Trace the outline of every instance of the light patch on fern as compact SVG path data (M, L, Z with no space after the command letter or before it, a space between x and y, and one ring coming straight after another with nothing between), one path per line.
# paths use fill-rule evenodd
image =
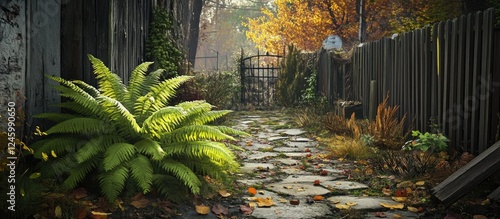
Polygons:
M165 153L164 151L159 143L153 140L149 139L144 139L140 141L139 141L134 144L138 152L151 156L152 159L157 161L163 159L164 155L165 157Z
M89 54L88 57L91 62L94 69L94 73L99 85L99 89L103 95L117 100L122 101L125 93L126 93L126 88L123 84L119 76L111 72L108 67L106 67L102 61L96 58Z

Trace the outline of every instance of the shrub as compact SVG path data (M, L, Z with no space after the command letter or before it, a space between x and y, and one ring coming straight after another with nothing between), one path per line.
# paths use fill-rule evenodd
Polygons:
M225 72L215 72L204 74L200 74L195 77L196 80L202 89L202 95L205 100L210 103L220 108L227 109L233 107L238 98L240 94L240 84L238 72L232 72L229 71Z
M427 132L424 134L417 130L413 131L412 132L412 136L417 137L417 139L413 141L409 141L403 148L403 149L408 150L419 150L425 152L429 150L429 148L431 152L439 152L446 151L448 146L449 139L440 133L434 134L436 133L430 134L432 133Z
M407 133L404 133L404 124L406 117L406 113L403 117L399 122L396 115L399 106L392 107L388 106L388 95L382 103L378 105L375 121L370 122L368 126L368 133L374 137L374 145L381 148L388 149L401 149L406 139Z
M375 166L380 170L389 172L400 176L404 178L414 178L426 174L430 173L435 170L436 167L441 160L438 155L430 152L414 151L392 150L385 150L380 152L379 156L375 160Z
M340 136L336 136L327 142L331 150L330 153L334 156L339 157L343 157L348 158L354 160L362 159L366 159L373 156L377 152L375 148L369 147L360 139L354 139L347 137Z
M326 116L323 123L326 129L328 129L331 133L341 135L345 135L351 137L355 139L360 139L362 131L362 128L357 124L354 113L352 114L351 115L350 119L346 119L342 116L329 112Z
M150 192L153 188L161 194L167 196L186 190L194 194L198 194L203 184L199 176L208 175L216 179L221 179L237 167L234 156L225 143L219 141L234 140L230 135L245 135L245 133L223 126L212 126L206 124L229 113L230 111L211 111L212 106L204 101L183 102L169 107L169 101L175 94L176 88L192 77L180 76L164 81L159 80L163 70L159 70L146 74L151 62L141 64L132 72L129 85L125 86L117 75L112 73L101 61L89 55L99 86L99 90L81 81L70 81L55 77L48 77L61 84L55 87L68 101L59 106L75 113L46 113L35 116L58 123L46 131L48 138L35 142L35 157L46 160L43 166L49 168L47 172L64 178L63 188L72 189L84 180L93 180L91 176L95 176L102 194L112 203L126 187L138 189L144 193Z

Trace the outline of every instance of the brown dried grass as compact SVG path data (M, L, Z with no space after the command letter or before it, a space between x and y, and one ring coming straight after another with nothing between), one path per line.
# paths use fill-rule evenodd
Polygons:
M387 95L383 102L378 106L375 121L370 122L368 126L368 133L374 137L374 142L375 146L385 149L400 149L404 144L408 132L404 133L404 125L406 118L406 113L400 121L398 121L397 116L397 111L399 110L399 106L388 106L388 100L389 96Z

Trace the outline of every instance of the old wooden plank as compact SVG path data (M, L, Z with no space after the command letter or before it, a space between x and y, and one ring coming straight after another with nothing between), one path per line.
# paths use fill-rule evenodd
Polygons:
M492 92L491 102L492 106L491 110L492 114L491 123L491 128L490 141L500 140L500 133L498 133L498 127L500 127L500 61L493 61L492 68L492 75L493 73L492 82ZM493 49L492 60L500 60L500 28L494 29Z
M438 123L442 125L443 125L443 120L442 118L443 112L444 90L443 86L444 84L443 78L444 64L444 46L445 42L444 37L445 22L440 22L438 27L437 48L437 72L438 76L437 81L437 91L438 99L437 103L438 107Z
M441 114L443 123L443 132L447 135L445 136L450 136L450 129L448 121L446 117L447 112L450 106L449 102L450 100L450 69L451 65L450 61L451 51L451 21L449 20L445 22L444 37L442 43L444 44L443 57L443 95L443 106Z
M96 12L96 0L91 0L83 2L83 29L82 34L83 42L83 46L82 48L83 52L82 56L83 60L82 59L83 68L82 77L84 81L93 85L97 85L96 79L94 75L92 66L87 57L87 55L91 55L96 56L97 46L97 38L96 40L97 32L96 28L97 20L99 15ZM101 59L101 57L97 57L95 58Z
M458 38L457 45L458 49L457 54L457 78L456 76L457 84L457 89L456 93L457 97L456 102L456 111L455 113L456 119L455 123L456 127L455 132L456 140L456 145L464 145L462 139L464 134L463 129L464 131L464 119L465 115L460 112L464 112L464 101L465 97L464 93L465 75L464 71L465 65L464 55L465 45L465 34L466 20L465 16L461 16L458 20L457 30Z
M490 59L492 52L491 50L493 46L492 44L493 28L493 10L489 9L484 12L483 17L482 32L483 30L482 41L482 47L481 70L481 74L480 78L478 78L480 86L479 98L480 102L479 115L479 146L478 151L481 152L485 150L488 146L489 133L491 113L490 102L491 95L490 91L492 90L491 85L491 77L492 79L491 70L491 59Z
M472 90L471 101L472 101L470 110L471 114L471 127L470 134L472 154L477 154L479 151L478 145L480 140L479 139L479 135L478 131L479 125L479 114L477 109L479 108L479 102L478 98L479 94L477 90L478 90L478 80L480 73L480 52L482 41L481 29L480 25L482 22L482 11L476 13L475 18L475 22L474 27L475 31L474 35L473 58L473 64L472 79L470 82L472 85Z
M464 103L464 125L463 123L464 130L463 141L467 147L467 151L472 151L471 145L474 143L470 142L471 138L470 139L471 134L470 129L471 131L471 118L470 113L472 113L471 106L471 101L473 97L472 94L472 84L471 86L472 78L472 51L474 35L474 31L473 26L474 22L474 18L473 14L468 14L467 17L466 24L465 47L465 61L464 59L465 65L465 81L467 82L464 86L464 98L465 96Z
M61 10L61 50L64 54L61 57L61 77L68 79L76 79L83 80L83 65L82 61L87 60L83 53L83 40L82 36L83 26L83 1L69 1L62 5Z
M426 26L423 32L422 39L422 43L423 47L421 59L422 59L422 73L421 78L422 82L420 87L421 91L420 101L421 105L422 116L424 120L424 130L429 132L429 127L426 122L430 119L430 90L431 88L430 73L431 75L429 62L430 56L430 27Z
M457 200L469 192L490 176L500 170L500 153L500 141L497 142L475 158L450 176L438 185L432 189L433 195L446 205L448 206L452 204Z
M438 25L437 23L433 25L432 29L431 44L430 51L432 54L430 58L431 58L430 69L431 67L430 78L431 82L430 97L431 116L433 119L437 119L439 114L438 113L438 64L437 66L438 60L438 42L437 44L438 38Z
M488 198L498 202L500 202L500 187L497 188L497 189L492 192L492 193L487 196Z
M449 145L456 145L458 141L459 136L455 135L456 131L458 128L454 122L457 120L454 110L457 107L456 104L457 81L456 80L458 76L457 73L457 65L459 64L457 61L457 35L458 23L457 19L453 19L451 23L450 34L450 40L448 43L450 46L450 59L449 63L450 67L448 82L449 86L449 99L448 106L444 115L447 122L448 131L448 135L447 135L450 140Z

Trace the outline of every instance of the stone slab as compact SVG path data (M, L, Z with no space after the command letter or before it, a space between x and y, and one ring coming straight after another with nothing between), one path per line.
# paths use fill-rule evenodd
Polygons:
M280 130L276 130L276 132L290 136L296 136L301 135L307 132L303 131L305 130L297 129L278 129Z
M305 150L301 148L284 147L276 147L272 149L275 151L280 152L302 152Z
M320 183L323 184L327 181L332 181L338 179L337 177L333 176L329 176L309 175L291 175L281 181L281 183L311 183L313 184L315 180L320 180Z
M261 218L284 219L309 219L319 217L323 217L332 213L328 205L320 203L316 203L311 205L307 204L301 204L305 202L305 200L300 200L300 205L294 205L280 206L268 208L257 208L253 210L252 217L255 218Z
M244 163L240 168L241 171L244 172L248 173L251 172L258 171L259 167L260 168L266 169L269 168L270 170L275 168L275 166L273 164L269 163Z
M299 165L301 162L297 160L291 159L273 159L275 160L271 160L270 162L277 163L279 163L290 166Z
M306 157L308 153L309 154L311 154L307 152L299 153L300 152L296 152L294 153L282 153L285 155L289 157L295 158Z
M323 185L323 186L335 189L342 190L348 190L365 189L369 188L367 185L356 182L348 181L327 181L321 184Z
M283 169L280 171L290 175L306 175L311 173L309 172L307 172L298 168L292 168L294 167L290 168Z
M270 157L274 157L278 156L278 153L274 152L262 152L256 151L252 154L248 155L247 159L252 160L257 160Z
M266 189L279 193L295 196L297 197L302 196L307 196L324 195L330 193L330 190L324 188L319 186L314 186L313 184L309 183L275 183L267 186Z
M356 204L351 207L352 209L361 210L366 210L370 211L377 210L387 210L379 204L381 203L394 204L399 204L389 198L375 197L365 197L343 196L333 196L327 199L328 200L334 203L344 204L348 202L355 202Z
M261 185L261 184L270 182L273 179L267 178L265 179L241 179L236 181L239 183L244 184L248 186L257 185Z
M314 141L308 138L296 138L291 141L300 142L310 142Z
M292 141L289 141L285 142L286 145L290 147L303 148L309 147L313 147L317 145L317 143L315 142L304 142Z
M287 139L290 137L276 136L274 137L270 137L269 136L268 141L272 141L283 140Z

